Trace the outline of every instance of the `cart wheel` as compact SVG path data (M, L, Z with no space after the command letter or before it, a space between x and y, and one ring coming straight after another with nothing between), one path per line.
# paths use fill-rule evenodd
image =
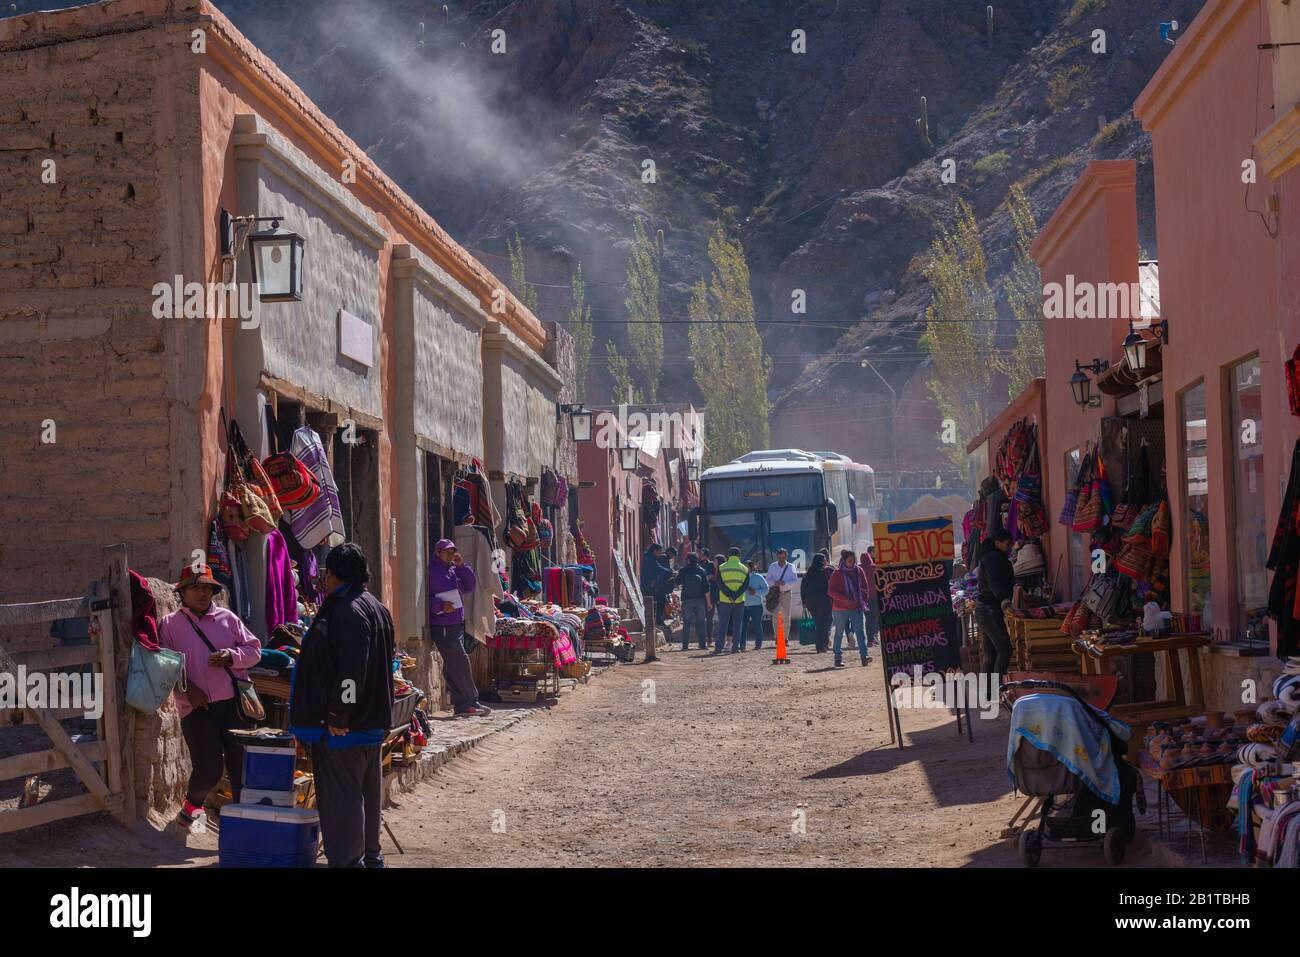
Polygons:
M1043 844L1041 830L1027 828L1021 832L1018 842L1018 850L1020 859L1025 867L1033 867L1037 866L1041 858Z
M1110 830L1106 833L1103 844L1103 851L1105 859L1110 865L1118 865L1123 862L1128 841L1126 831L1123 827Z

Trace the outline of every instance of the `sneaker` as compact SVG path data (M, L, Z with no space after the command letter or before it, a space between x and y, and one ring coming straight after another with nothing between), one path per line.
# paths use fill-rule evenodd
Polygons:
M870 655L861 659L861 665L864 667L868 666L871 661Z
M479 704L475 705L455 713L456 717L484 717L491 714L491 710Z
M841 668L845 667L844 661L834 661L834 668Z

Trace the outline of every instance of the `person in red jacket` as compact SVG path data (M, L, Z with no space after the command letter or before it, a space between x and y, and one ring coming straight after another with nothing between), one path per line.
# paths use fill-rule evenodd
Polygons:
M851 549L842 549L839 565L831 577L828 590L832 601L832 618L834 626L833 649L835 667L843 667L842 652L842 641L845 629L856 636L858 650L864 667L871 661L865 634L865 617L870 585L864 572L857 562L857 557Z

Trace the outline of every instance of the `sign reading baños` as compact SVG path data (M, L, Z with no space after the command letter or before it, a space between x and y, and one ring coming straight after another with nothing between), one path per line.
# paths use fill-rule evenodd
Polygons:
M896 730L898 743L902 747L901 730L892 692L899 685L914 683L918 677L960 668L960 631L952 608L949 584L954 553L953 521L951 515L922 519L874 524L876 608L880 624L880 639L886 683L890 690L891 730Z

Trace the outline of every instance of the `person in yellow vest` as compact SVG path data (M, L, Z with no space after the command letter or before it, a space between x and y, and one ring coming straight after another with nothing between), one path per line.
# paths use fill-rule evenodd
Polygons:
M739 637L744 611L744 600L749 583L750 569L740 560L740 548L731 547L727 560L719 567L719 592L714 655L722 654L726 637L729 630Z

